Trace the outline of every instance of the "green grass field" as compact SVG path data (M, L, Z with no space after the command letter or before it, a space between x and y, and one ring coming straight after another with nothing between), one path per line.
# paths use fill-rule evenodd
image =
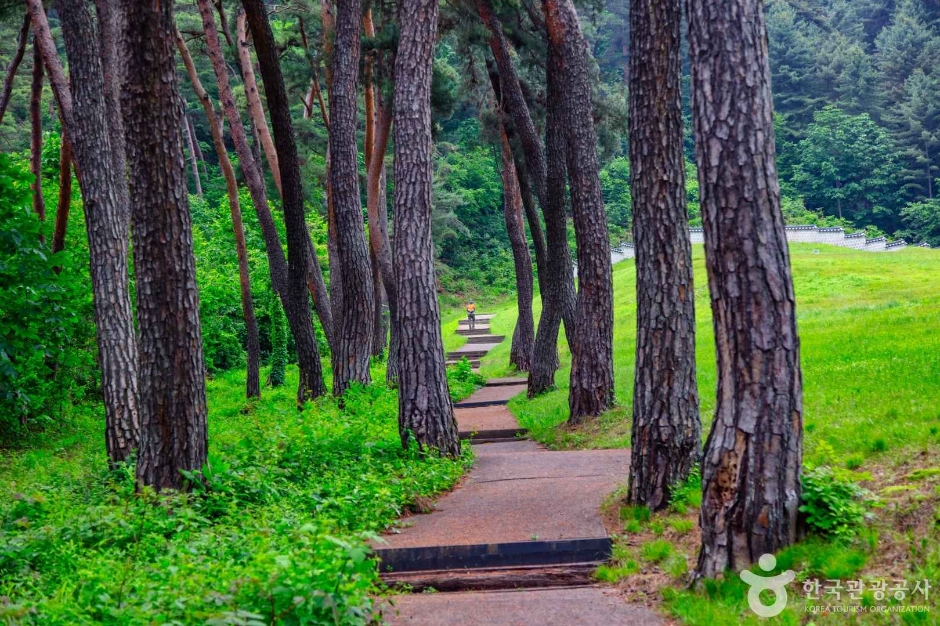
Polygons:
M791 246L803 370L807 459L827 463L855 455L863 457L940 441L940 251L913 249L881 254L804 243ZM557 390L528 402L523 396L512 401L511 409L539 440L556 447L609 447L629 445L629 437L635 344L635 268L632 259L614 266L615 320L615 382L618 407L587 428L573 431L558 427L567 418L567 393L570 358L563 340L560 351L563 367L556 375ZM703 422L709 423L715 404L716 375L712 323L702 245L694 247L697 332L697 369ZM481 373L487 376L508 375L508 340L484 358ZM493 332L511 337L515 315L514 304L494 310Z
M940 579L940 544L936 521L940 516L940 365L940 251L917 249L881 254L808 244L791 246L804 383L805 465L837 467L868 490L867 522L853 537L836 540L812 536L778 555L778 570L793 569L799 582L815 579ZM697 519L694 504L633 522L627 509L619 510L623 525L613 564L599 572L599 579L617 583L630 598L656 603L684 625L765 624L747 608L745 587L736 577L710 582L693 592L686 589L684 575L693 565L697 547ZM635 341L635 269L633 260L614 265L616 409L576 429L565 426L570 357L562 340L560 352L563 367L556 375L557 390L530 401L521 395L510 402L510 409L535 438L554 448L588 448L629 446ZM696 285L697 363L702 418L706 435L715 405L716 377L711 314L702 246L693 247ZM845 614L818 615L807 611L804 598L791 592L788 609L769 624L847 624ZM850 624L933 624L940 606L931 594L928 613L870 614L851 618ZM481 372L487 376L508 376L508 340L484 358ZM511 336L515 314L512 304L496 308L492 331ZM669 552L659 561L650 559L648 552ZM876 604L868 592L862 603ZM616 498L608 504L616 513Z

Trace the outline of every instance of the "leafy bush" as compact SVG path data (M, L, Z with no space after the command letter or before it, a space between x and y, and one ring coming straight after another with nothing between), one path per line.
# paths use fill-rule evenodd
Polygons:
M802 477L802 504L799 509L804 515L805 522L810 529L820 535L844 539L855 535L865 519L868 492L850 479L844 472L827 466L807 470Z
M456 402L467 397L477 389L483 386L487 380L484 377L473 371L468 360L464 357L458 363L447 367L447 376L450 393L452 400Z
M32 178L24 161L14 155L0 154L0 293L4 294L0 300L0 445L17 443L28 430L51 426L61 419L66 409L96 385L95 346L89 282L87 278L87 254L80 211L73 211L71 234L67 250L53 257L48 244L52 233L32 212L29 186Z

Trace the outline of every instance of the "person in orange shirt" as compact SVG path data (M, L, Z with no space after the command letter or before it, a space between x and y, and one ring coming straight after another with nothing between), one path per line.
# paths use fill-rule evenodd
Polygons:
M467 306L466 309L468 316L470 330L475 330L475 316L476 308L475 304L472 299Z

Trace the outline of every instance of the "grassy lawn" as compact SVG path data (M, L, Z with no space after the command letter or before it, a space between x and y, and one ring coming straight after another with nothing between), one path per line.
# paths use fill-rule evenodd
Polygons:
M940 552L935 520L940 520L940 293L940 252L916 248L884 255L811 244L790 246L796 288L804 386L805 460L807 467L830 466L868 491L868 522L851 537L839 541L812 538L778 555L778 569L794 568L800 581L833 578L878 578L940 581ZM684 573L694 565L698 534L695 501L638 521L630 511L620 510L614 497L608 511L620 534L614 570L600 573L637 599L657 601L674 617L687 624L757 623L759 619L747 610L743 583L735 579L709 584L695 592L684 590ZM536 439L555 449L629 446L635 339L635 273L633 260L614 265L615 311L615 367L617 408L588 424L574 429L565 427L570 356L562 340L560 351L562 369L556 375L557 390L532 400L517 396L509 407ZM711 315L702 246L695 246L697 361L702 417L707 435L715 404L716 377ZM802 597L792 597L789 610L770 623L846 623L846 615L814 615L804 610ZM940 607L931 595L932 614L867 615L853 618L860 623L935 624ZM481 371L487 376L508 375L508 341L485 357ZM514 314L512 305L498 310L494 331L511 336Z

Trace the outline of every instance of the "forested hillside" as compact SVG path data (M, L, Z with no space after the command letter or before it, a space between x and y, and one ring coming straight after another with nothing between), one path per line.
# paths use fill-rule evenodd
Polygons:
M769 0L767 10L777 134L778 163L787 222L841 225L909 240L940 245L940 205L936 199L936 181L940 166L940 4L934 0ZM457 7L444 6L442 17L442 39L437 51L432 102L435 115L435 239L442 285L448 291L475 290L487 285L501 292L513 288L511 254L502 221L499 155L486 64L478 49L482 34ZM584 3L581 17L598 72L595 95L605 201L613 241L629 240L632 221L626 124L627 1ZM297 114L307 200L324 212L325 130L308 77L311 62L322 65L322 52L305 53L303 40L289 27L303 16L308 44L322 37L318 3L293 2L273 17L293 108ZM207 124L191 85L181 84L200 164L202 196L211 208L224 201L225 189ZM17 153L30 147L29 118L31 55L26 54L0 129L0 149ZM506 24L523 69L529 94L536 104L544 100L543 47L522 14ZM13 56L21 21L14 4L6 8L0 26L0 65L5 67ZM57 120L53 109L43 106L46 169L52 176L57 160ZM216 94L207 55L195 54L196 66L210 94ZM690 217L698 225L696 178L687 176ZM686 150L690 173L695 171L686 93ZM183 14L180 21L184 37L195 34L196 16ZM390 25L369 45L386 46L395 33ZM236 83L234 96L243 102L244 90ZM197 193L195 177L190 175L190 192ZM42 102L52 101L47 85ZM49 15L56 33L56 14ZM202 51L198 39L190 44Z

